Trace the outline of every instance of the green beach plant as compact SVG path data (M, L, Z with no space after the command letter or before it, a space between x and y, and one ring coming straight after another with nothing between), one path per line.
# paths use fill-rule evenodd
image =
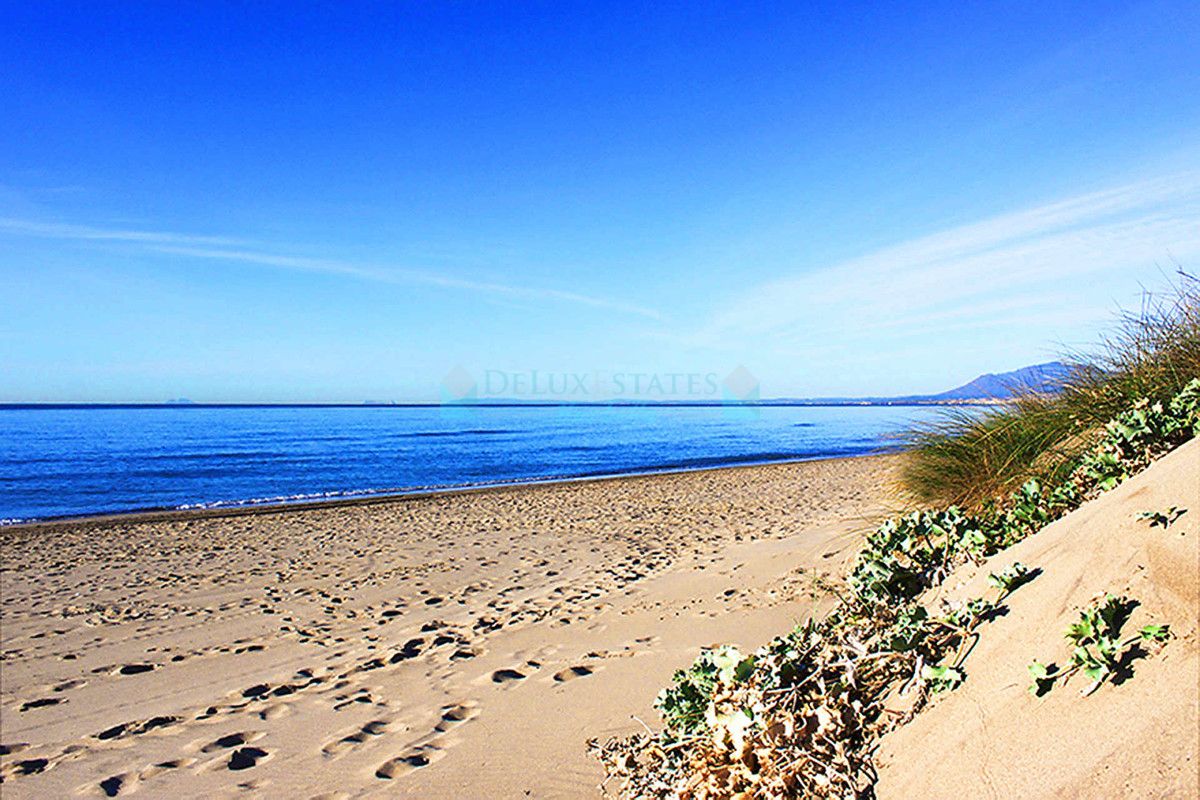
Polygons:
M1035 577L1037 573L1020 562L1016 562L999 573L990 573L988 577L989 583L1001 590L1001 595L998 601L1004 599L1009 594Z
M922 679L927 683L931 692L936 693L953 690L965 680L965 676L960 669L950 666L934 666L926 665L922 668L921 675Z
M661 691L655 701L655 706L662 716L669 732L680 738L697 734L704 728L714 686L721 682L727 683L746 679L754 669L754 658L743 656L735 647L724 646L711 650L704 650L688 669L676 671L673 677L672 686Z
M1149 643L1164 643L1170 636L1168 625L1147 625L1135 636L1121 641L1120 632L1137 602L1109 594L1082 611L1078 622L1072 624L1065 635L1073 647L1070 662L1062 668L1055 668L1036 661L1031 663L1028 668L1033 680L1030 690L1036 697L1045 694L1059 681L1065 682L1073 673L1082 672L1091 682L1081 691L1084 696L1090 695L1121 668L1122 660L1131 655L1137 645Z
M1179 519L1183 514L1187 513L1187 509L1182 509L1177 506L1172 506L1164 511L1143 511L1138 515L1138 519L1148 520L1151 527L1161 527L1165 529Z

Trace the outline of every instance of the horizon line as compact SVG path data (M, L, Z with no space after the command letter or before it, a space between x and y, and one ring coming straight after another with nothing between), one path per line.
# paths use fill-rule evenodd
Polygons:
M0 402L0 410L141 409L234 408L494 408L581 407L738 407L785 406L835 406L990 405L1005 401L1001 397L983 397L936 399L935 395L790 398L785 397L754 400L620 400L564 401L504 399L482 402L398 401L324 402L155 402L31 401Z

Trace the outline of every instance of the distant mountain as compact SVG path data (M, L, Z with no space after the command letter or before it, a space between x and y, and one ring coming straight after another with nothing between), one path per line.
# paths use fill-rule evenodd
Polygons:
M1061 362L1048 362L998 374L984 374L961 386L942 393L923 397L926 401L1005 400L1023 391L1048 392L1057 392L1071 373L1071 367Z
M953 389L935 394L882 397L777 398L762 401L762 405L942 405L1000 402L1012 398L1015 394L1027 390L1048 393L1059 391L1064 380L1070 376L1072 368L1063 362L1048 362L998 374L989 373L981 375L968 383Z

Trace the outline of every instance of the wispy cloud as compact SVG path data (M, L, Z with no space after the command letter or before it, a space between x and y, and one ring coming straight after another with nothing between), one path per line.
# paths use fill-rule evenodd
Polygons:
M148 251L189 258L228 261L270 268L340 276L360 280L394 284L424 285L506 298L542 300L575 304L658 320L661 316L657 310L643 306L566 290L472 280L438 272L341 260L280 254L249 240L166 232L84 226L0 217L0 232L59 240L104 241L123 243Z
M68 240L110 241L137 244L165 244L231 246L246 244L244 240L221 237L191 235L176 233L114 228L105 228L10 218L0 218L0 231L20 235L51 239Z
M1185 262L1200 255L1200 172L1186 172L1157 180L1125 185L979 221L888 247L845 262L752 287L722 307L692 339L697 344L768 338L777 346L823 343L832 337L851 342L901 329L932 334L1025 321L1035 308L1043 321L1061 315L1064 321L1079 318L1079 304L1045 302L1065 280L1079 280L1081 290L1092 280L1174 257Z

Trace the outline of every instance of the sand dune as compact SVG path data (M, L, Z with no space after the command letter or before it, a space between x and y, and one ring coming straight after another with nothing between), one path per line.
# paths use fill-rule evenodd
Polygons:
M587 738L637 730L657 691L706 644L729 641L753 648L807 614L814 573L841 571L862 530L884 513L892 459L864 458L529 487L304 509L34 526L0 530L3 551L0 707L0 770L5 798L82 796L271 797L595 797L602 770L585 752Z
M966 662L967 682L882 741L878 795L882 798L926 798L1199 797L1200 791L1200 647L1197 626L1200 609L1200 440L1194 440L1160 460L1140 475L979 566L962 568L944 584L948 600L987 595L986 575L1019 561L1042 572L1005 601L1006 613L981 628L981 638ZM1027 666L1033 660L1062 663L1071 655L1064 633L1085 605L1106 592L1139 602L1125 628L1131 632L1148 623L1169 623L1175 636L1160 653L1131 661L1128 673L1085 698L1079 691L1090 683L1081 675L1041 697L1030 696ZM1175 506L1188 510L1167 528L1153 527L1138 515Z

